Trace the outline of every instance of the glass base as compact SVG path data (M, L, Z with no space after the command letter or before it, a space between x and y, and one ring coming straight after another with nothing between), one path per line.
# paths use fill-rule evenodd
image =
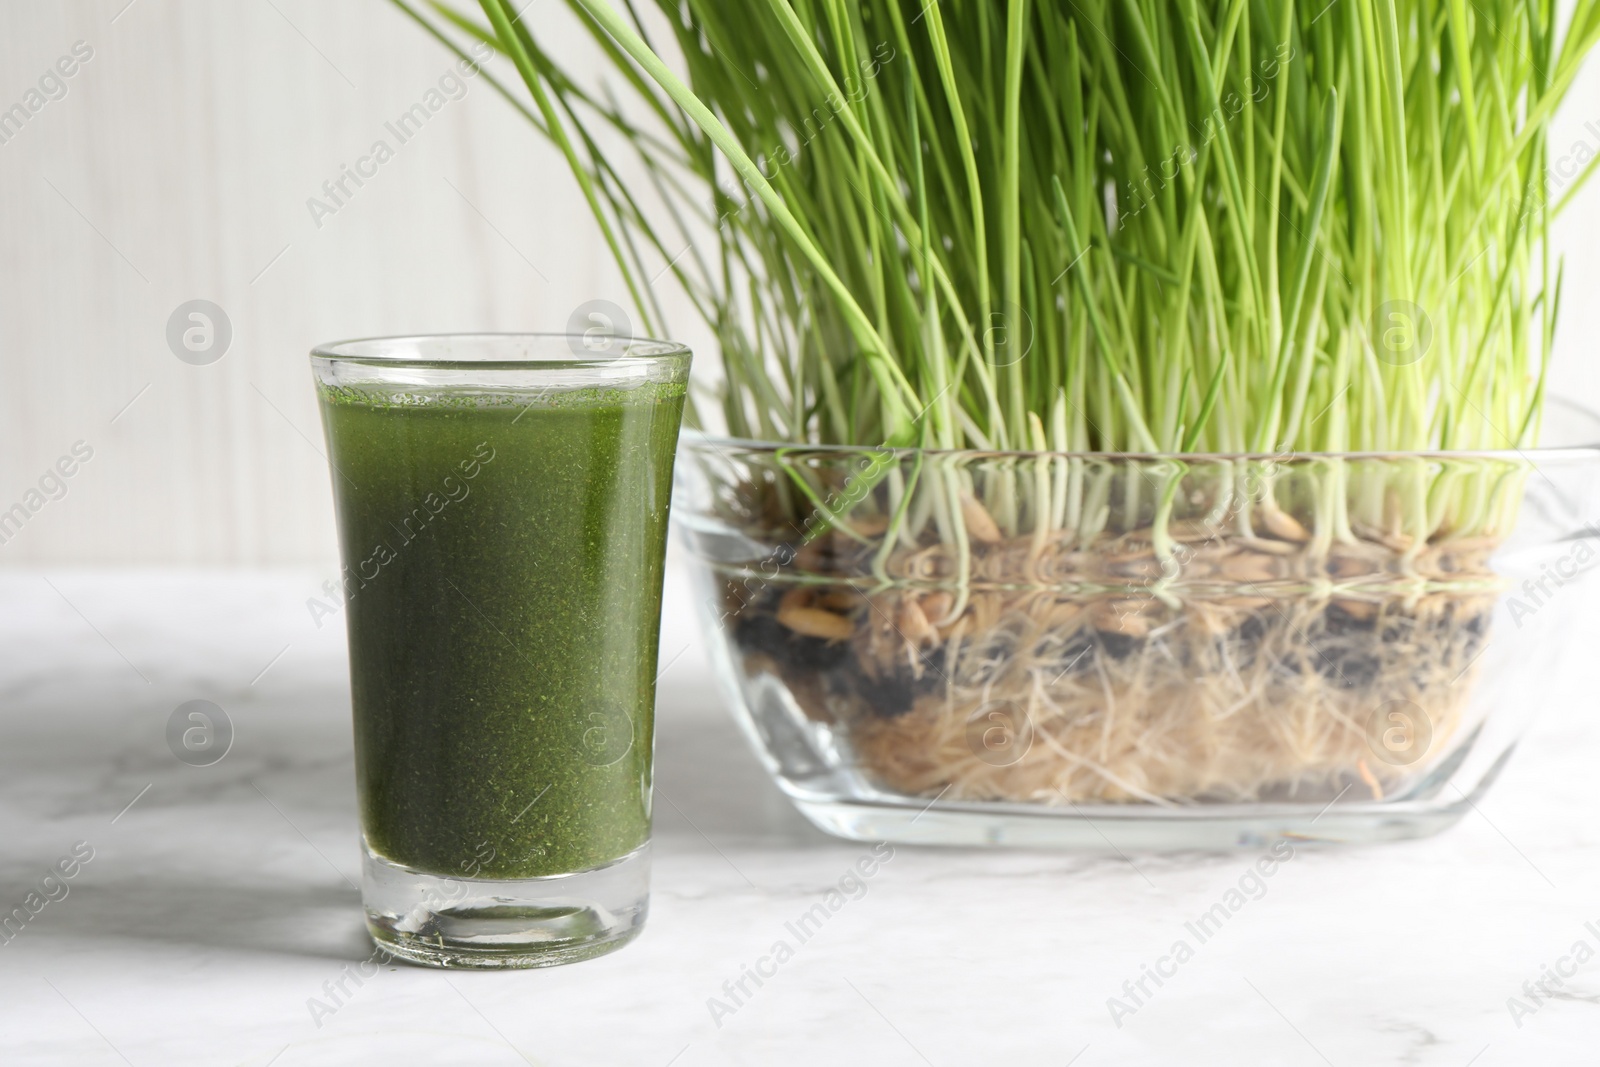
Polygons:
M441 876L409 868L380 857L363 841L363 896L369 931L379 948L406 961L437 967L497 969L555 966L603 955L622 947L640 933L647 917L650 864L649 842L611 864L569 874L506 880Z
M1332 804L1198 805L1192 808L1152 810L1148 805L1080 805L1068 808L984 803L937 802L899 797L821 797L786 788L795 807L821 830L846 839L918 845L1015 847L1107 852L1257 849L1285 840L1297 845L1374 843L1419 838L1438 833L1460 820L1492 782L1493 774L1472 795L1459 794L1453 803L1442 797L1421 801L1367 802L1343 800Z

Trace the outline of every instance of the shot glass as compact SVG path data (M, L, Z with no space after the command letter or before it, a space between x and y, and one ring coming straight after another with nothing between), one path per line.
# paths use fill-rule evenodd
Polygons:
M311 354L327 440L340 542L363 855L363 899L371 935L386 952L425 965L491 968L544 966L584 959L617 949L638 934L647 916L652 792L653 716L664 555L674 460L691 356L673 343L595 336L481 334L362 339L319 346Z

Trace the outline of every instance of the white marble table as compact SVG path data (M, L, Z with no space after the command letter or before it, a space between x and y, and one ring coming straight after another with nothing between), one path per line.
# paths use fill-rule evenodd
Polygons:
M358 985L348 977L371 952L361 925L342 618L315 627L305 604L329 574L6 572L0 588L0 913L21 905L51 867L85 841L94 854L0 949L0 1065L162 1065L539 1064L659 1067L745 1064L1004 1065L1204 1064L1489 1065L1600 1062L1600 961L1569 958L1576 941L1600 950L1600 746L1592 691L1528 694L1546 705L1541 720L1480 812L1428 842L1298 854L1227 924L1116 1024L1109 1008L1256 860L1254 855L1100 856L903 848L765 983L716 1020L708 1007L804 913L870 849L814 832L763 777L712 687L677 571L670 589L658 734L657 845L652 917L640 941L605 959L542 972L449 974L392 964ZM175 706L198 697L222 705L237 728L232 750L213 767L187 767L168 750L163 731ZM1537 1002L1523 989L1550 967L1575 972ZM312 997L327 1004L343 978L336 1011L313 1018ZM1514 1020L1508 997L1532 1009Z

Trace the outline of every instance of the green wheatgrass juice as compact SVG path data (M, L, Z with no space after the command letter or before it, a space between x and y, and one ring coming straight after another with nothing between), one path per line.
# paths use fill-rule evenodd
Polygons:
M433 874L504 879L574 872L617 860L647 842L650 825L654 695L663 561L674 454L686 388L680 383L652 383L625 389L585 389L539 397L403 397L321 386L344 563L358 788L365 840L384 859Z

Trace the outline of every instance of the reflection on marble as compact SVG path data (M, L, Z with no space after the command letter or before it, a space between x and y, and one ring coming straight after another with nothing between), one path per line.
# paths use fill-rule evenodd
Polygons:
M371 949L361 928L341 618L317 628L305 606L326 576L310 572L6 573L0 589L0 912L19 906L77 841L95 854L0 950L0 1064L19 1065L595 1064L599 1065L968 1064L1439 1064L1593 1063L1600 1059L1600 958L1532 1002L1526 990L1600 920L1600 834L1592 692L1584 677L1552 680L1542 720L1480 812L1441 837L1411 844L1298 854L1222 928L1199 943L1187 927L1244 875L1254 855L1105 856L897 848L865 878L850 876L873 847L826 838L793 812L756 764L710 683L683 585L672 572L659 714L654 909L644 937L619 954L555 971L452 975L392 964L362 978ZM214 700L234 722L234 747L212 767L185 766L165 747L166 720L180 702ZM341 987L336 1012L314 1020L307 1003ZM813 907L843 886L842 904L819 920ZM1164 962L1180 939L1194 950L1180 965ZM1538 1009L1512 1019L1508 997Z

